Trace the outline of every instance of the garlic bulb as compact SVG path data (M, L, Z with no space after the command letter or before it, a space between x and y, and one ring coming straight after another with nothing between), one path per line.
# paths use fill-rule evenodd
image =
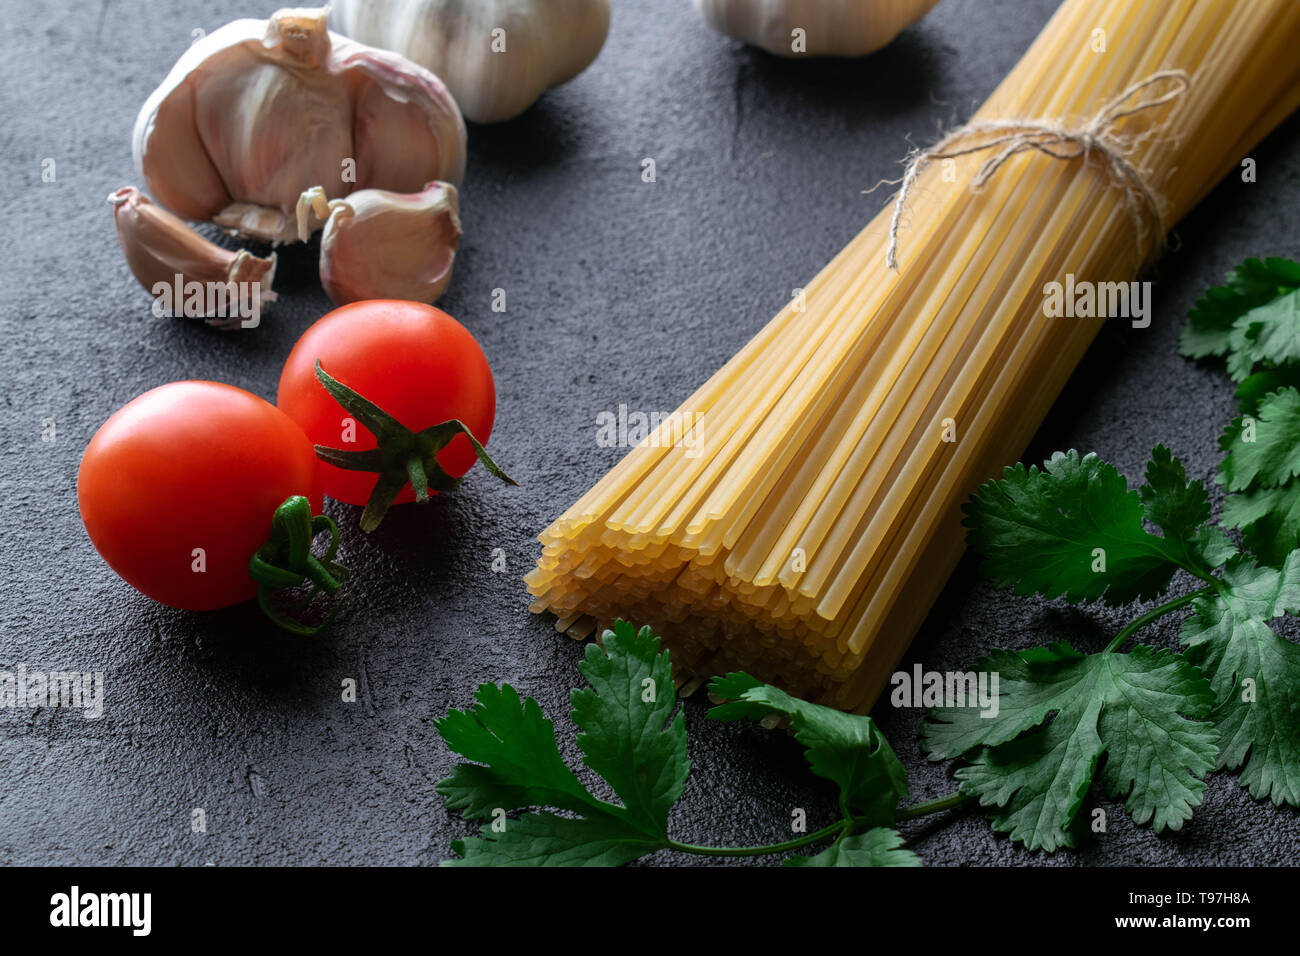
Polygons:
M599 55L608 31L611 13L610 0L335 0L336 22L343 33L362 42L398 52L434 72L445 81L467 119L488 124L513 119L534 103L547 88L565 83L583 71Z
M238 19L191 45L141 109L133 133L134 160L148 190L160 204L187 219L215 222L235 233L269 241L292 241L297 235L295 208L302 190L321 183L332 199L366 187L411 193L432 179L460 182L465 164L466 135L463 120L448 90L436 76L398 55L365 46L327 30L328 9L283 9L267 20Z
M695 0L695 5L708 24L716 30L782 57L817 56L855 57L868 54L887 45L905 28L925 15L939 0Z
M403 299L431 304L439 298L450 280L455 253L461 234L457 189L446 182L428 182L421 192L406 195L378 189L359 190L342 199L328 200L323 189L316 187L303 193L297 212L301 236L309 234L312 214L326 220L321 240L320 271L322 286L336 306L364 299Z
M260 304L276 300L271 288L276 268L276 254L262 260L244 250L232 251L213 244L192 230L185 222L149 200L134 187L124 187L110 195L118 237L130 269L140 283L160 300L168 313L207 318L210 324L234 328L260 316ZM215 297L221 303L215 310L207 307ZM189 307L202 300L204 307ZM219 295L208 296L209 289Z

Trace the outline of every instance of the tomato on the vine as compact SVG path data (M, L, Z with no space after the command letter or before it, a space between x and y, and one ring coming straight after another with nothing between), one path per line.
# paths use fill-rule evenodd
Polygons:
M368 300L345 305L325 315L303 334L287 359L278 387L277 405L302 428L321 454L325 494L349 504L367 504L361 527L373 530L391 503L426 499L428 492L451 489L478 457L491 472L509 481L482 449L492 430L495 412L495 388L487 360L472 334L448 314L426 304L395 300Z
M310 442L299 427L279 409L251 393L229 385L200 381L183 381L151 390L120 409L95 434L84 453L78 476L78 503L91 542L112 568L131 585L156 601L185 610L207 610L229 606L255 597L260 585L250 574L250 559L272 538L272 520L286 500L297 497L310 525L310 514L320 512L322 501L320 466Z

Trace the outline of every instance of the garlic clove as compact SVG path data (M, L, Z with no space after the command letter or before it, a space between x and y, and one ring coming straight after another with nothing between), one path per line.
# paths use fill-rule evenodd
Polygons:
M296 206L296 222L298 238L304 242L328 220L331 212L329 199L322 187L316 186L303 192Z
M139 282L159 300L166 300L165 309L192 317L203 317L212 325L230 328L247 325L250 318L260 318L260 305L277 299L271 288L276 270L276 254L264 259L253 256L245 250L232 251L216 245L196 233L184 221L153 202L134 187L123 187L110 195L118 238L130 269ZM201 310L185 307L194 284L221 293L213 297L218 308Z
M320 182L333 199L367 186L412 192L431 179L460 181L465 165L465 128L452 96L436 76L397 55L370 48L327 30L329 8L280 10L268 20L237 20L209 34L187 50L140 110L133 136L134 158L147 187L163 205L188 219L213 221L236 233L274 242L297 239L295 205L303 189Z
M349 69L367 80L358 79L353 116L357 175L354 189L377 188L406 193L421 191L425 183L435 180L459 184L465 175L467 135L462 115L447 87L436 76L395 53L369 48L338 36L340 55L346 52Z
M450 281L457 246L461 235L457 189L450 184L434 181L416 193L402 194L376 189L358 190L344 199L326 201L319 187L304 193L300 207L317 215L329 212L321 237L320 274L323 287L336 306L365 299L387 298L434 303Z
M340 31L365 43L397 51L443 78L467 119L484 123L500 122L516 117L534 103L548 87L560 85L581 73L598 55L609 31L611 0L336 0L334 8Z
M695 0L695 7L713 29L782 57L821 56L854 57L866 55L887 45L905 28L923 17L939 0L858 0L851 2L836 0Z
M275 244L292 240L295 221L280 210L245 202L230 204L211 217L211 221L232 235Z

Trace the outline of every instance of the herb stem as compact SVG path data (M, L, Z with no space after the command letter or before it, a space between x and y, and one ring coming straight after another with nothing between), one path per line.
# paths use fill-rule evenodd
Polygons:
M689 844L668 840L668 848L676 851L708 856L729 857L753 856L784 852L835 837L846 835L859 826L867 826L867 821L847 817L814 832L776 844L744 847L714 847ZM960 806L972 798L959 792L899 810L896 819L903 820L915 818Z
M1164 603L1142 614L1121 630L1105 648L1104 653L1114 652L1120 647L1136 632L1155 620L1190 603L1197 598L1213 593L1217 587L1217 583L1213 586L1207 586Z
M1223 589L1222 581L1211 573L1188 568L1187 570L1196 577L1208 583L1209 587L1201 590L1212 591L1219 591Z
M771 854L799 848L837 835L851 827L855 821L849 819L842 819L831 825L811 833L780 843L760 846L742 847L712 847L687 844L669 840L667 847L677 851L709 856L732 857Z
M908 820L958 807L973 798L959 791L944 797L900 809L895 816L900 820Z

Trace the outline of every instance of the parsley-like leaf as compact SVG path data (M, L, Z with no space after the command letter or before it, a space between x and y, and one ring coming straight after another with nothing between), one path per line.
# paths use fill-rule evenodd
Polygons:
M1240 381L1248 376L1259 351L1259 336L1266 327L1276 324L1266 314L1244 321L1248 314L1300 289L1300 264L1281 258L1248 259L1230 272L1223 287L1211 288L1195 305L1189 314L1189 322L1182 334L1180 348L1184 355L1193 358L1216 356L1225 357L1235 380Z
M461 764L436 787L451 807L471 818L494 817L478 837L452 843L464 859L448 861L451 865L618 865L667 846L667 812L682 793L689 767L684 719L677 709L669 656L648 629L637 632L622 622L603 634L603 646L590 645L580 669L593 686L572 693L573 719L584 732L578 739L588 766L602 775L623 801L622 806L597 799L574 775L559 754L553 727L532 698L522 700L511 686L481 685L471 712L452 710L435 727L451 749L483 765ZM576 812L577 819L543 811L508 820L503 811L546 806Z
M1019 464L1006 468L1002 479L986 482L965 506L969 544L984 557L981 569L998 584L1021 594L1037 593L1049 598L1064 596L1072 602L1103 599L1115 605L1153 597L1164 591L1181 562L1189 560L1189 547L1181 540L1149 534L1143 526L1143 517L1152 513L1179 530L1201 509L1196 490L1185 487L1175 495L1173 488L1175 473L1182 475L1182 465L1170 457L1152 463L1159 488L1150 489L1146 509L1137 491L1131 491L1117 469L1094 454L1082 456L1072 451L1056 454L1040 469Z
M543 716L534 698L521 699L513 686L484 684L477 689L475 707L470 711L452 710L434 725L449 747L464 757L487 765L459 764L450 776L437 784L436 791L446 798L447 805L471 820L490 816L497 807L509 810L546 805L580 812L598 803L567 766L558 752L553 724Z
M1289 387L1294 388L1300 386L1300 363L1292 363L1280 368L1272 368L1254 373L1239 384L1236 395L1240 402L1241 411L1245 414L1253 414L1257 413L1260 402L1269 394L1283 388Z
M1220 447L1227 453L1220 466L1218 479L1232 492L1225 501L1223 519L1224 525L1243 529L1243 543L1264 563L1277 567L1300 543L1300 471L1300 391L1288 386L1269 393L1257 401L1254 415L1235 418L1220 440Z
M637 630L621 620L602 634L601 646L589 645L579 669L591 686L571 693L572 715L586 766L600 775L623 804L597 799L560 757L553 727L532 698L521 699L511 686L481 685L471 711L452 710L435 726L451 749L479 763L458 765L437 787L449 806L469 818L492 818L476 837L451 842L458 857L444 865L541 866L608 866L625 864L657 850L753 855L788 851L791 844L738 848L694 847L668 838L669 811L683 793L690 767L684 716L678 709L669 655L648 627ZM839 833L833 847L794 865L909 866L920 863L891 828L898 802L908 793L905 771L872 720L802 701L740 672L714 680L711 688L734 701L713 709L708 716L722 721L779 714L789 717L814 771L840 785L843 820L795 844L818 842ZM537 809L511 820L507 811L554 807L566 813ZM854 829L873 827L859 836Z
M923 743L932 759L954 758L979 747L970 764L955 772L965 793L978 796L983 806L992 808L993 826L1033 849L1051 850L1075 844L1074 822L1104 753L1101 781L1110 796L1127 796L1126 808L1138 824L1154 821L1155 830L1178 829L1201 801L1206 784L1199 778L1213 767L1218 733L1206 719L1215 701L1208 682L1193 666L1171 652L1138 645L1129 653L1078 654L1066 643L1026 652L996 651L979 668L999 675L999 709L996 717L981 716L980 708L938 707L923 732Z
M1146 518L1162 530L1167 537L1185 539L1193 537L1197 530L1210 516L1210 501L1203 482L1198 479L1188 484L1185 466L1163 445L1156 445L1145 473L1146 483L1139 491Z
M505 830L495 833L485 826L482 838L470 838L451 842L451 849L464 859L444 861L446 866L620 866L662 848L662 844L648 838L632 825L601 813L579 818L564 818L548 812L521 815L517 820L505 820Z
M1231 423L1219 442L1226 454L1217 478L1231 493L1224 506L1224 524L1242 529L1244 545L1265 563L1277 567L1300 542L1300 482L1294 479L1300 472L1300 263L1280 258L1249 259L1230 273L1226 287L1212 289L1194 306L1183 334L1182 353L1197 358L1213 355L1224 356L1230 376L1237 382L1242 415Z
M918 856L911 851L901 848L903 839L897 831L886 828L874 828L862 834L842 837L821 853L810 856L796 856L785 861L785 866L828 867L918 867L922 865Z
M1300 361L1300 288L1275 298L1271 301L1248 312L1237 321L1236 327L1243 331L1244 351L1253 364L1281 365L1285 363Z
M647 626L638 631L628 622L618 621L613 631L605 631L601 646L589 644L579 669L592 688L572 692L573 722L584 732L577 737L586 765L603 777L613 788L638 826L666 839L668 812L684 791L690 765L684 716L678 708L668 653L659 654L659 640Z
M1300 488L1293 482L1277 487L1263 488L1241 494L1229 495L1224 502L1222 521L1227 526L1243 529L1243 544L1264 563L1276 567L1280 566L1290 552L1300 546Z
M907 774L893 751L870 717L853 715L795 698L771 685L765 684L744 673L732 673L712 681L708 691L727 702L711 708L707 718L722 721L759 719L774 713L789 718L795 738L806 748L806 757L813 772L838 784L842 811L867 825L893 824L897 804L908 796Z
M1206 524L1211 510L1208 492L1200 479L1188 482L1185 467L1164 445L1157 445L1145 471L1146 483L1138 490L1147 520L1161 529L1165 546L1181 566L1207 572L1221 565L1238 551L1233 543L1220 528Z
M1222 749L1218 764L1234 770L1244 766L1240 781L1254 797L1300 806L1300 646L1278 636L1267 623L1282 614L1300 612L1300 550L1290 554L1280 570L1260 566L1249 556L1236 557L1224 568L1223 587L1218 595L1199 598L1193 604L1194 613L1185 620L1181 636L1189 658L1206 673L1216 698L1211 717L1221 733Z
M1251 488L1283 485L1300 473L1300 391L1288 387L1269 394L1260 401L1257 416L1236 418L1219 441L1220 447L1227 454L1220 466L1220 479L1231 492Z

